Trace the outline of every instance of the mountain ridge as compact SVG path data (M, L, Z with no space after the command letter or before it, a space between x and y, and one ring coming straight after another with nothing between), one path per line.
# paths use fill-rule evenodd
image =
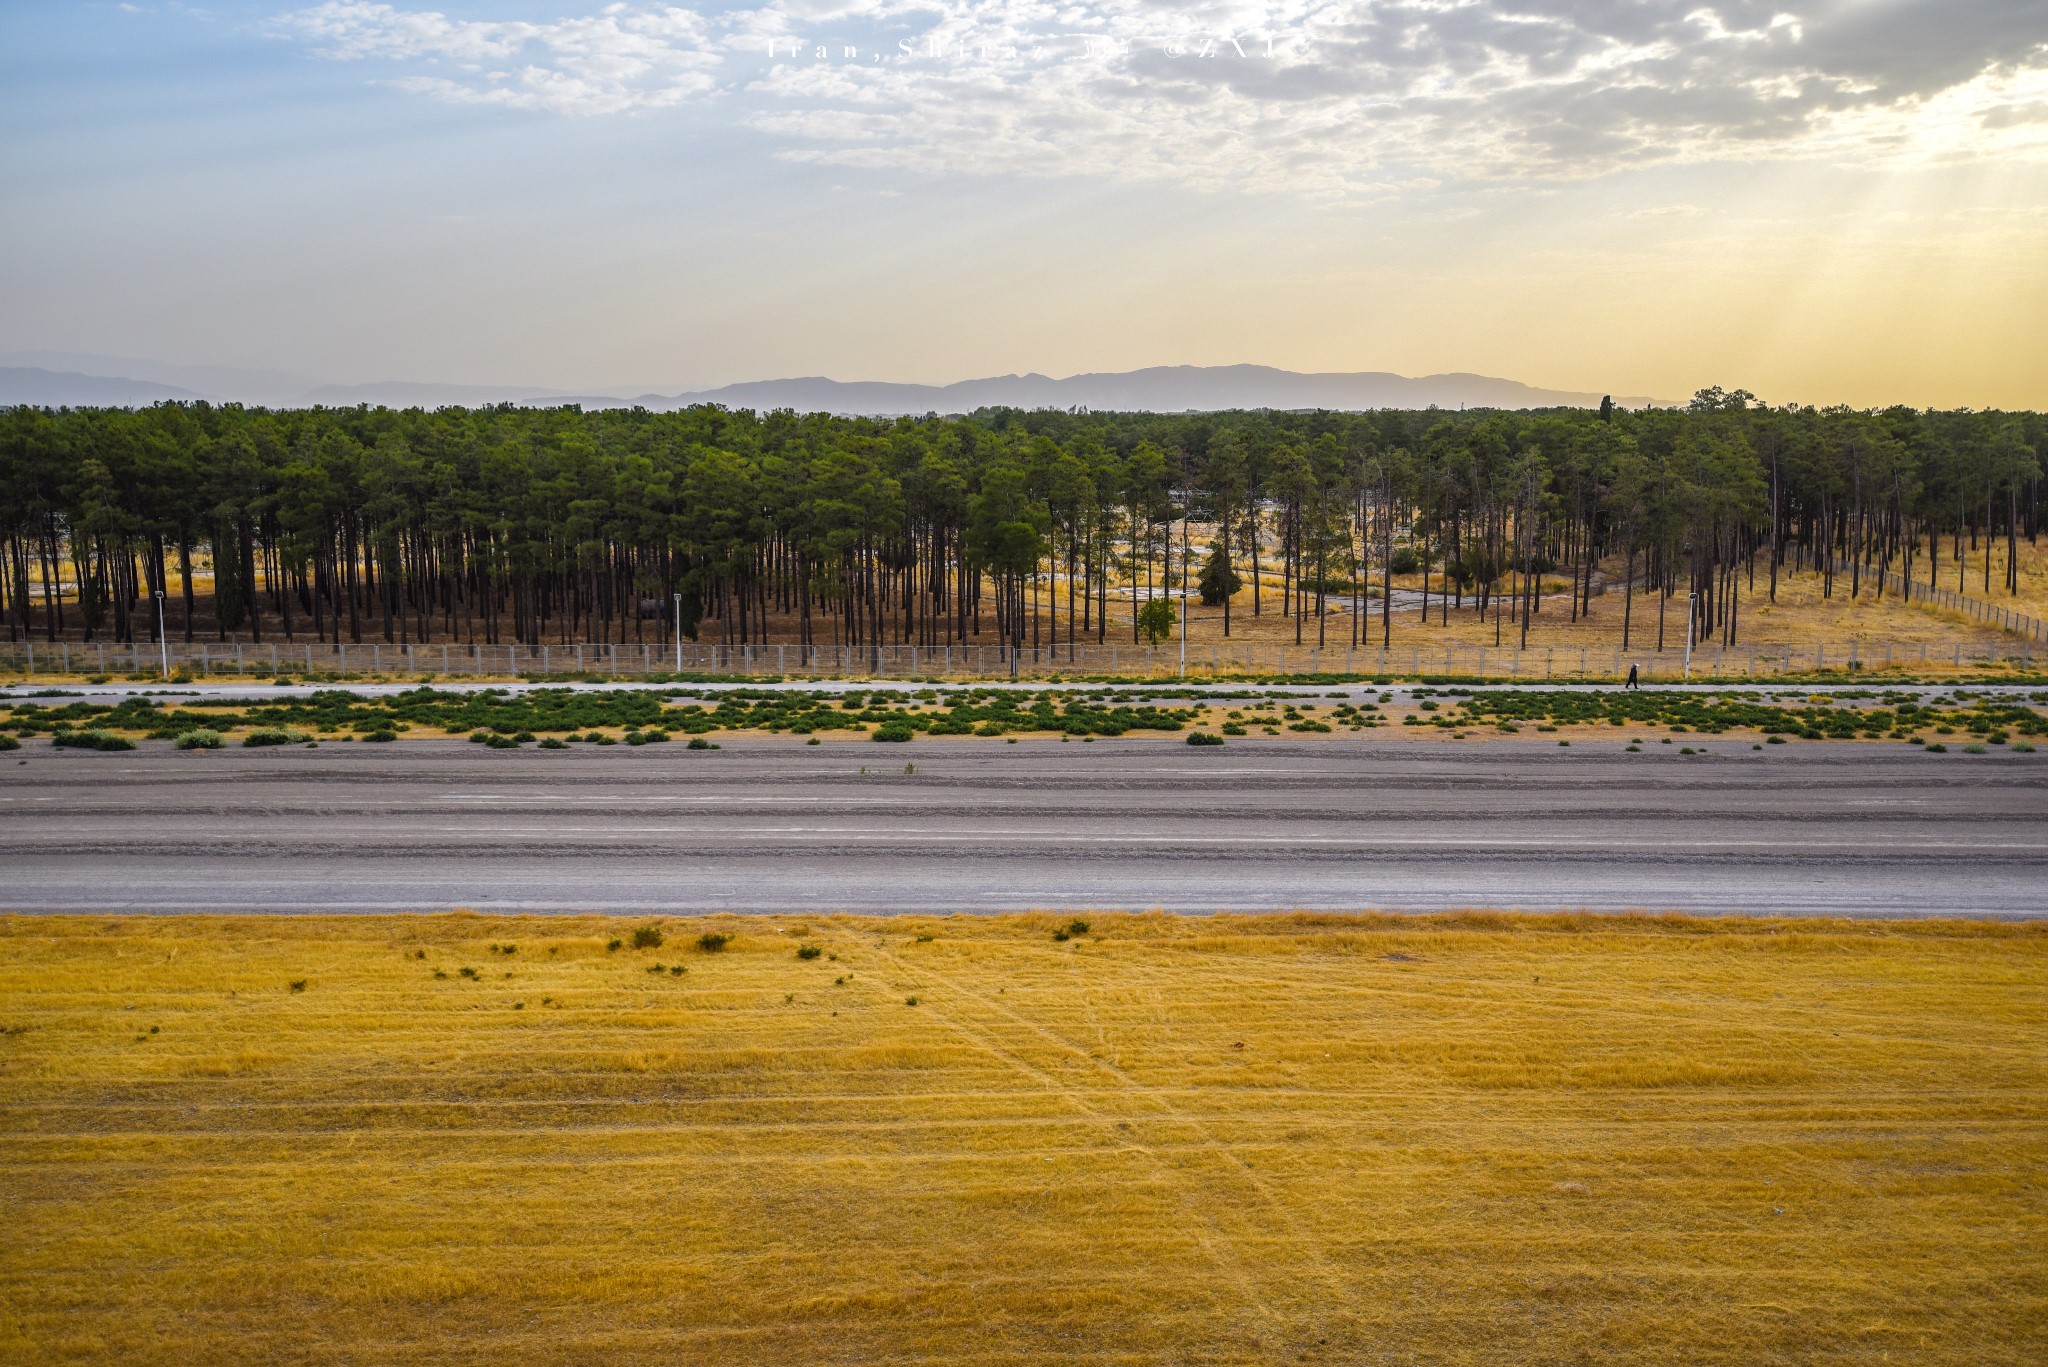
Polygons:
M1159 366L1119 372L1085 372L1058 378L1035 372L982 377L938 385L883 381L844 381L818 375L750 381L671 393L577 393L541 387L393 381L337 386L306 376L37 352L0 355L0 404L133 406L167 400L237 402L270 407L371 406L434 408L512 403L528 406L641 407L663 412L706 403L764 412L779 409L861 416L960 414L988 407L1174 412L1246 409L1367 411L1377 409L1595 407L1601 393L1544 388L1464 371L1412 377L1389 372L1295 372L1261 365ZM4 364L27 359L82 363L83 370ZM1641 396L1616 396L1624 408L1666 403ZM122 364L141 373L113 373Z
M737 383L704 390L637 396L632 402L651 409L672 409L705 402L758 410L782 408L873 416L966 412L996 406L1168 412L1269 408L1362 411L1375 409L1597 407L1602 393L1546 389L1516 381L1460 372L1410 378L1389 372L1295 372L1247 364L1230 366L1160 366L1125 372L1087 372L1057 379L1036 372L972 379L941 386L879 381L840 381L820 376ZM613 402L600 396L569 396L550 401L595 406ZM1621 396L1615 401L1632 408L1665 402L1642 396Z

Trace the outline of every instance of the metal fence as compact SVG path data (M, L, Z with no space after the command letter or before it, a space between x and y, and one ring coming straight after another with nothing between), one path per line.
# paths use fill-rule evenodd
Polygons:
M1985 623L2035 642L2048 643L2048 622L1987 601L1905 578L1897 571L1866 562L1861 569L1861 578L1875 585L1880 593L1888 589L1910 603L1929 605L1963 613ZM1855 567L1849 562L1836 560L1831 567L1838 577L1853 574Z
M952 679L1079 677L1174 677L1183 671L1179 646L1066 645L1010 652L998 646L803 647L798 645L683 646L593 644L548 646L235 643L58 643L0 643L0 671L21 675L182 675L196 678L293 676L317 679L394 678L637 678L667 676ZM1625 651L1596 647L1513 648L1418 643L1391 648L1189 646L1184 665L1188 677L1345 674L1411 677L1441 676L1541 680L1617 679L1635 664L1645 678L1671 680L1686 671L1683 649ZM1924 667L2033 669L2035 652L2030 642L1996 640L1957 645L1879 642L1800 646L1694 647L1690 669L1694 678L1764 678L1820 672Z

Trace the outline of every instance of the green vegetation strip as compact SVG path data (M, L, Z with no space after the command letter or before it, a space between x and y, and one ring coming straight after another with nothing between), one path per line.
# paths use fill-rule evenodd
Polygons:
M718 731L759 730L773 733L872 732L877 740L907 740L919 734L1001 736L1018 731L1113 737L1136 731L1179 732L1195 718L1196 709L1059 691L972 689L942 695L936 690L839 693L735 690L706 703L677 701L670 690L584 692L556 689L451 692L424 687L385 697L366 697L340 689L253 704L193 697L170 709L149 698L130 698L113 705L78 701L56 706L18 701L2 726L20 736L48 734L62 744L91 744L71 737L135 730L149 738L177 740L198 730L219 734L247 728L242 744L286 743L278 735L309 740L307 733L341 733L366 740L390 739L409 730L428 728L502 746L524 743L549 732L575 740L617 743L597 728L624 728L627 744L643 744L679 733L695 737Z
M678 696L675 689L581 692L564 689L447 691L425 686L384 697L331 689L255 703L193 697L166 706L156 698L134 696L117 703L0 701L0 738L47 736L59 747L132 749L131 735L174 742L184 749L217 748L233 736L242 747L300 744L324 735L374 742L428 730L504 749L535 742L554 750L573 743L644 745L686 735L700 749L711 732L755 731L803 736L842 731L900 743L922 736L1002 737L1016 733L1051 733L1088 738L1186 730L1199 720L1202 705L1237 705L1220 728L1225 736L1244 736L1249 725L1310 735L1383 726L1378 703L1338 704L1323 721L1304 714L1316 708L1297 696L1185 691L1169 693L982 688L814 692L740 689L700 701ZM1502 733L1567 726L1656 727L1708 735L1739 729L1778 738L1915 740L1962 734L1989 744L2048 735L2048 714L2021 702L1971 697L1966 691L1926 701L1899 692L1838 694L1822 699L1741 690L1722 693L1519 691L1477 693L1453 688L1415 690L1419 710L1402 718L1402 725L1462 732L1488 727Z
M1510 691L1463 695L1460 690L1445 690L1441 696L1455 700L1447 713L1431 698L1420 703L1425 714L1404 719L1404 724L1456 729L1486 726L1513 732L1526 723L1548 728L1565 725L1660 726L1673 730L1717 734L1736 729L1805 739L1912 738L1930 727L1940 735L1964 731L1993 743L2004 743L2014 733L2029 736L2048 735L2048 717L2028 705L1963 697L1942 706L1894 693L1783 704L1756 693L1700 694L1695 693ZM1867 698L1880 705L1866 707L1849 705Z

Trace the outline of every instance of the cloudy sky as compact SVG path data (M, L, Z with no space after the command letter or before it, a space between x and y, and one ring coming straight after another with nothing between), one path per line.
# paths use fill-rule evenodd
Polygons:
M2048 406L2048 4L2041 0L1323 0L1177 5L1135 0L798 0L769 5L516 0L194 4L11 0L0 13L0 350L46 349L297 370L344 382L397 379L670 389L801 374L940 382L987 374L1249 361L1307 370L1478 371L1561 388L1681 396L1704 384L1743 385L1777 401Z

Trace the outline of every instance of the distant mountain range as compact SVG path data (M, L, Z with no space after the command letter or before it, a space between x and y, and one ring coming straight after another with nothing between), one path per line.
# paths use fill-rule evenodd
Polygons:
M748 382L677 394L575 393L536 387L459 385L412 382L336 385L291 373L179 365L69 353L0 353L0 405L139 406L167 400L233 402L272 407L332 406L445 407L513 403L537 406L642 407L662 412L705 403L762 411L778 409L853 415L956 414L991 406L1165 412L1235 409L1370 409L1595 407L1603 397L1597 393L1541 389L1510 380L1460 373L1411 378L1384 372L1299 373L1255 365L1156 367L1121 373L1090 373L1058 379L1034 373L977 379L940 386L878 382L847 382L817 377ZM1615 396L1624 408L1664 403L1639 396Z

